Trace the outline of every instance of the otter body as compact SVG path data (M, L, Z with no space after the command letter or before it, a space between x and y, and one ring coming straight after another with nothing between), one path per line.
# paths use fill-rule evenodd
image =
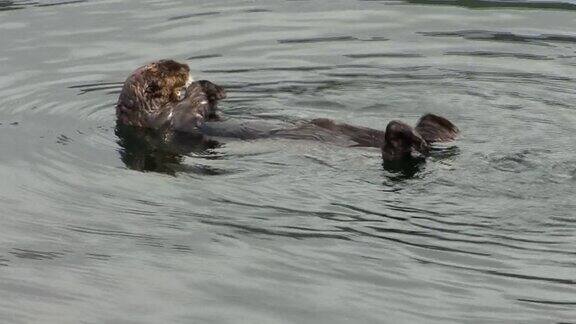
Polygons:
M383 131L343 123L339 124L330 119L322 118L296 124L278 121L219 119L216 113L218 101L226 97L224 89L206 80L194 81L190 75L190 70L187 65L170 60L161 60L141 67L134 71L125 82L116 107L117 123L125 126L163 131L192 133L200 136L251 139L274 137L310 140L342 144L348 146L377 147L381 148L383 161L423 160L430 151L431 143L451 141L455 139L459 131L457 127L445 118L431 114L424 115L414 128L400 121L391 121Z
M315 119L311 121L302 121L295 123L273 120L233 119L226 119L217 121L209 121L200 126L199 130L201 134L211 137L226 138L235 138L245 140L250 140L262 138L282 138L286 139L318 141L328 143L347 146L380 147L383 142L383 138L384 132L364 127L358 127L346 124L337 124L333 121L328 119Z
M244 140L249 140L261 138L273 137L276 132L293 127L293 124L281 121L244 119L227 118L223 119L208 121L198 128L200 133L206 136L224 138L236 138Z

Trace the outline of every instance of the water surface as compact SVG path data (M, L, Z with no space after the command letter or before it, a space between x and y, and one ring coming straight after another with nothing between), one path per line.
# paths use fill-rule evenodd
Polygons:
M570 323L576 318L576 217L576 151L573 138L576 131L576 26L572 2L408 1L103 1L0 1L0 210L0 321L6 323ZM323 117L381 129L393 118L413 123L427 111L449 117L462 131L462 137L448 154L436 155L417 173L408 175L383 169L379 150L291 140L230 141L183 154L168 154L128 144L115 127L114 106L123 80L136 66L162 57L188 62L197 77L209 79L227 88L230 96L220 107L229 116L287 121Z

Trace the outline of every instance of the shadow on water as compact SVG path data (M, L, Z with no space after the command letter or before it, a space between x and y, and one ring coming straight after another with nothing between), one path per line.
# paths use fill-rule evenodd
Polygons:
M407 160L402 160L404 161L385 162L382 165L385 171L387 171L386 178L393 181L402 181L414 178L419 173L424 169L425 164L425 160L413 160L415 161Z
M184 164L185 156L192 154L210 156L214 158L218 158L213 150L221 146L221 143L197 134L179 133L173 133L167 134L146 129L117 124L115 130L118 139L120 158L129 169L146 172L155 172L175 175L179 172L189 172L204 175L217 175L227 173L227 171L203 165L188 166Z
M405 0L403 1L409 4L434 5L443 5L458 6L473 9L535 9L564 10L576 10L576 4L568 2L556 1L497 1L475 0Z

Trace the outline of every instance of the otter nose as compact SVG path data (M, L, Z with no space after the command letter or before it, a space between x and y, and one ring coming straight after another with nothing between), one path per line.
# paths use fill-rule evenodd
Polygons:
M412 147L410 154L410 158L414 160L421 161L425 160L425 156L419 151L413 148Z

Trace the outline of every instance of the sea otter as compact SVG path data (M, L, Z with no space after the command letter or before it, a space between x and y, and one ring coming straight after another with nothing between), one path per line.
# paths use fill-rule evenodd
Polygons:
M190 70L187 65L171 60L161 60L141 67L132 73L125 82L116 107L117 120L119 125L163 131L191 133L203 136L220 138L225 137L231 138L252 139L267 137L276 137L322 141L352 146L380 147L384 163L412 160L421 162L430 151L431 143L451 141L455 139L459 131L457 127L445 118L431 114L424 115L414 128L400 121L389 121L385 131L345 124L339 124L329 119L323 118L300 122L295 124L281 121L246 120L236 119L221 120L217 115L217 101L227 97L224 89L206 80L194 81L190 75Z
M189 66L172 60L161 60L143 66L135 70L127 79L124 84L116 106L117 121L123 125L160 130L168 130L188 132L193 132L208 119L215 119L217 101L226 97L225 90L209 81L203 80L195 82L191 76Z

